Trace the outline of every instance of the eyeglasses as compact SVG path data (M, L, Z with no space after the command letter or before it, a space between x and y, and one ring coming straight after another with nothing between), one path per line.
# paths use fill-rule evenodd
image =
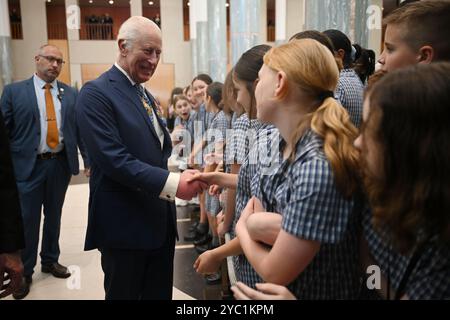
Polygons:
M58 65L62 65L65 64L65 61L59 58L57 58L53 56L51 56L39 55L39 56L44 58L52 64L56 61Z

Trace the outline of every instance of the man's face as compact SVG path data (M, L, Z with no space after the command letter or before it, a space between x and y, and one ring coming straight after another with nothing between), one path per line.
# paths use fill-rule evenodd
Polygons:
M162 43L160 34L156 32L150 32L131 43L131 49L130 47L123 49L126 70L132 79L137 83L142 83L146 82L151 78L155 71L159 62L162 48Z
M394 24L388 24L386 29L385 38L385 45L384 50L380 57L378 62L382 65L381 69L388 72L419 63L419 54L412 49L404 40L403 34L404 32L402 27Z
M48 46L43 48L40 52L40 54L35 57L36 68L36 72L39 77L43 80L49 83L54 81L59 75L62 69L63 63L64 63L63 58L61 51L57 48L52 46Z

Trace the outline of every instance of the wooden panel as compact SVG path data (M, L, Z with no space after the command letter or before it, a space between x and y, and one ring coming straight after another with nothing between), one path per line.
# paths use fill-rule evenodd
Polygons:
M165 64L159 63L159 64L155 73L153 76L145 85L149 90L159 101L161 105L165 108L167 108L170 97L170 93L175 86L174 65L172 64Z
M68 41L66 40L48 40L48 43L57 47L60 49L63 55L63 59L67 62L63 65L62 70L58 78L58 80L64 83L69 85L71 84L70 67L70 59L68 45Z
M89 81L93 80L97 78L103 73L110 69L111 68L111 64L82 64L81 66L82 84L84 84Z
M152 78L145 85L148 89L160 102L163 107L167 109L168 100L169 100L171 91L175 87L174 66L173 64L164 64L160 63L158 66L156 71ZM102 74L111 68L111 64L81 64L82 80L83 84L90 80L94 80Z

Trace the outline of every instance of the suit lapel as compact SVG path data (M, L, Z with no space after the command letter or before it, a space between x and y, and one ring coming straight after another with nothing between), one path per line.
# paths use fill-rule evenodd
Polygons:
M152 133L159 143L159 139L154 127L150 120L148 115L144 108L135 88L131 85L130 81L114 66L110 70L111 78L113 87L120 92L121 95L125 95L133 104L133 105L137 110L144 120Z
M27 90L29 102L29 104L32 109L34 117L34 119L38 128L40 127L40 116L38 104L34 84L33 77L27 81Z
M154 114L156 117L158 124L159 124L164 135L163 144L163 149L164 149L168 146L170 146L171 148L172 142L170 136L170 135L166 129L166 128L162 120L155 109L159 107L157 104L156 100L152 95L146 88L145 90L146 94L155 105L153 106Z

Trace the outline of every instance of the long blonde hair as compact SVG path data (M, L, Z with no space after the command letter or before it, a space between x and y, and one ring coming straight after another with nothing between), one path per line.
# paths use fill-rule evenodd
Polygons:
M264 57L264 64L276 71L282 71L287 74L288 84L280 95L281 99L292 90L298 90L312 100L318 102L311 105L307 114L298 125L289 142L294 146L303 134L306 128L310 128L324 140L324 152L332 167L337 187L347 197L351 196L358 186L358 152L352 143L357 137L358 131L351 122L347 112L334 98L330 97L336 88L339 77L339 71L332 53L324 46L315 40L310 39L292 40L288 43L270 50ZM295 156L295 147L290 157Z

